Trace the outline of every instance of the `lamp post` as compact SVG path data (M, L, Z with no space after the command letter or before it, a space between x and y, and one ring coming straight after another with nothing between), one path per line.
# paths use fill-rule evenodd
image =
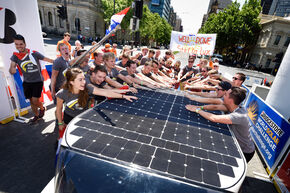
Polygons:
M115 0L114 0L114 4L113 15L115 14Z

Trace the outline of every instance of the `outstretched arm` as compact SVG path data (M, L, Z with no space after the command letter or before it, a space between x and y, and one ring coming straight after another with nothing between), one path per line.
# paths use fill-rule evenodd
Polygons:
M204 98L191 96L190 94L186 93L185 96L191 100L196 101L201 103L214 104L223 104L223 101L219 98Z
M225 124L232 124L232 122L229 115L217 115L212 113L206 112L202 110L197 111L196 109L199 107L192 105L186 105L186 109L190 111L195 112L199 114L206 119L207 119L213 122Z

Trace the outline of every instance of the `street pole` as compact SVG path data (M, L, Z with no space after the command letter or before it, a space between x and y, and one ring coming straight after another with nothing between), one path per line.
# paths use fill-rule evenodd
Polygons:
M114 0L114 4L113 15L115 14L115 0Z

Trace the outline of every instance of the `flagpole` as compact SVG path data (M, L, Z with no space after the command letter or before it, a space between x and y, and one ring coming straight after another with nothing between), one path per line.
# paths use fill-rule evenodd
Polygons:
M117 25L115 29L114 29L108 34L101 39L97 44L93 46L88 50L85 52L75 60L71 66L72 68L76 66L76 64L77 64L81 63L84 58L87 54L91 54L92 53L100 47L108 38L120 28L119 25L118 26Z

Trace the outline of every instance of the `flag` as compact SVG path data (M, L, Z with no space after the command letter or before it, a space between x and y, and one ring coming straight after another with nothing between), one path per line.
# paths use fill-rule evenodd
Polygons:
M127 13L129 11L130 7L129 7L127 8L126 8L120 12L118 13L117 13L111 17L111 22L108 30L106 30L106 35L110 33L113 30L121 23L123 18Z

